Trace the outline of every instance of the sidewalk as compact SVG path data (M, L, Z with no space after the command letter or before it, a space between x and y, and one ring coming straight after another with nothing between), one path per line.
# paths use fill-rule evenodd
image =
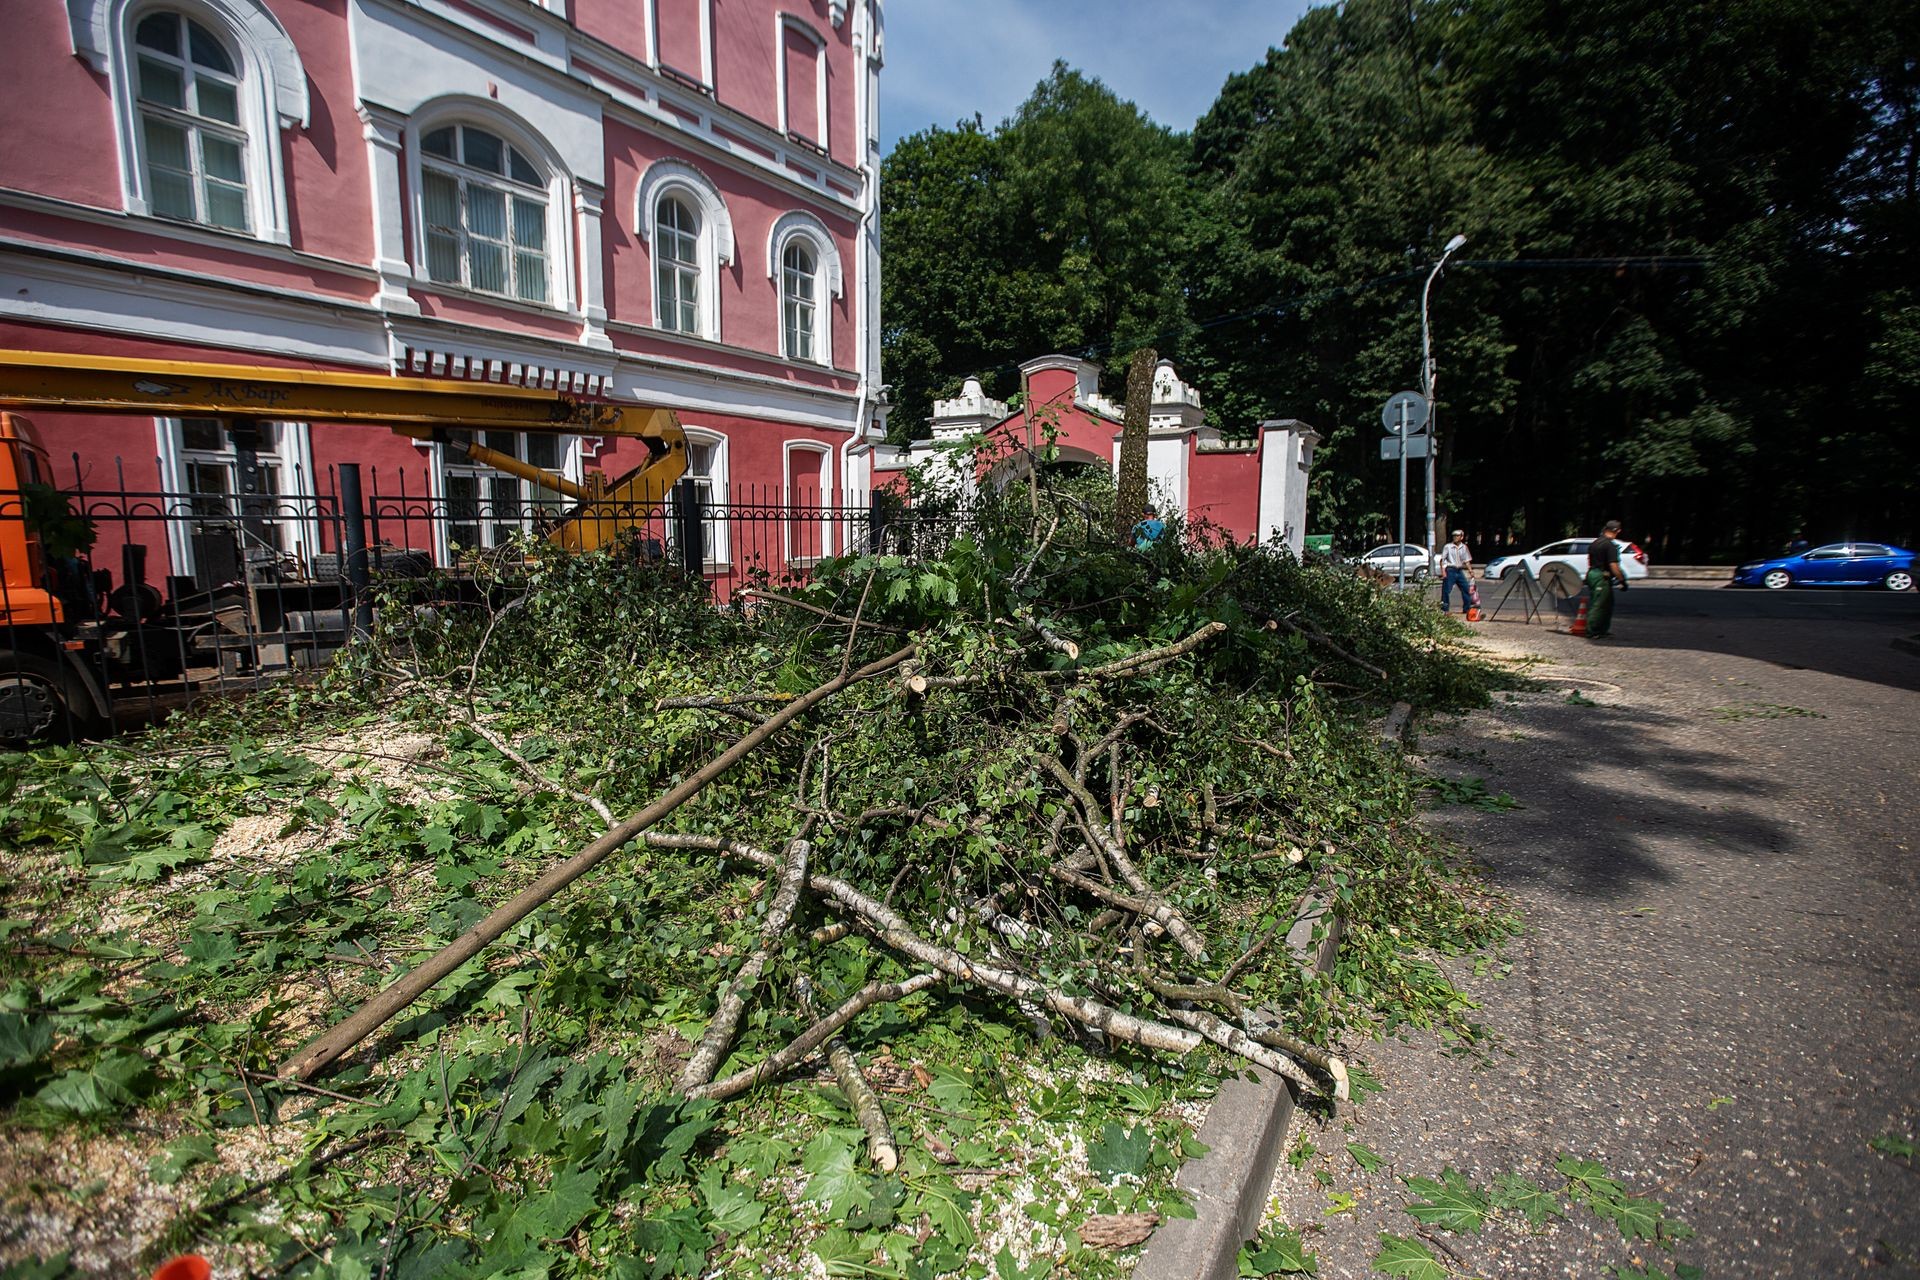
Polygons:
M1386 1089L1333 1124L1303 1118L1294 1132L1318 1151L1275 1179L1278 1216L1305 1231L1323 1276L1367 1276L1382 1233L1417 1235L1401 1176L1437 1178L1450 1165L1483 1189L1504 1172L1557 1188L1556 1154L1595 1159L1631 1193L1656 1198L1698 1234L1671 1255L1625 1242L1619 1229L1582 1209L1537 1232L1494 1224L1471 1236L1427 1230L1432 1250L1456 1275L1612 1277L1614 1265L1700 1264L1708 1276L1829 1277L1885 1265L1890 1275L1920 1274L1920 1170L1868 1148L1870 1138L1920 1128L1920 937L1913 814L1920 776L1920 694L1904 686L1721 652L1699 616L1621 620L1622 640L1603 646L1535 627L1499 623L1479 628L1490 650L1541 656L1543 691L1499 697L1490 711L1420 728L1414 748L1427 770L1514 796L1522 809L1435 808L1428 819L1472 848L1494 886L1511 895L1527 929L1482 978L1464 961L1454 972L1481 1006L1488 1041L1477 1053L1450 1053L1427 1036L1352 1047ZM1887 645L1841 621L1812 620L1807 643ZM1347 1151L1357 1141L1386 1163L1369 1173Z

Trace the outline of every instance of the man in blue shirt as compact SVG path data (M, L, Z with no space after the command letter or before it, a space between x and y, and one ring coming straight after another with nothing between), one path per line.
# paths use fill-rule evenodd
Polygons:
M1154 506L1149 505L1144 508L1144 518L1134 526L1135 548L1142 551L1150 549L1164 535L1165 523L1159 517L1157 510Z

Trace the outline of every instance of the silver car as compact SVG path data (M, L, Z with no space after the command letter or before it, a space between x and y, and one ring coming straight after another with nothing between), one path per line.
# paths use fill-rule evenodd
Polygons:
M1403 571L1408 580L1424 581L1434 574L1434 563L1428 556L1424 548L1414 544L1383 544L1365 553L1358 561L1363 567L1381 572L1397 579Z

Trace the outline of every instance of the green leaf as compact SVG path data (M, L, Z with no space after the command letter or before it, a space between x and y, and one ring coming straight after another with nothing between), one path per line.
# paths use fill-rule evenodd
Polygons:
M1425 1178L1403 1179L1409 1189L1425 1199L1405 1205L1405 1212L1419 1221L1458 1233L1476 1232L1483 1225L1489 1205L1487 1196L1478 1190L1458 1171L1448 1168L1443 1171L1441 1183Z
M19 1260L0 1268L0 1280L62 1280L71 1273L70 1252L62 1252L44 1260L30 1257Z
M836 1219L844 1219L854 1208L865 1208L871 1193L867 1180L855 1166L855 1147L842 1130L822 1131L808 1146L801 1161L803 1170L813 1175L803 1193L805 1198L826 1203L829 1211Z
M494 982L480 998L478 1004L483 1009L510 1009L520 1007L523 1003L521 992L536 983L538 974L524 970L506 975Z
M231 963L238 953L237 941L230 933L195 930L182 953L193 963L192 968L207 972L217 972Z
M1888 1157L1911 1159L1915 1156L1915 1144L1910 1138L1894 1133L1885 1133L1870 1139L1867 1145L1873 1150Z
M47 1109L77 1117L99 1116L120 1110L134 1102L147 1073L146 1060L132 1054L113 1052L104 1055L89 1067L71 1070L44 1086L35 1097L36 1102Z
M424 829L420 834L421 845L428 853L438 856L451 852L456 843L454 834L447 826L433 825Z
M1613 1205L1625 1198L1625 1190L1622 1184L1606 1175L1605 1168L1596 1162L1563 1155L1555 1161L1555 1169L1570 1180L1565 1193L1572 1198L1587 1203L1600 1213L1602 1205Z
M1422 1243L1411 1238L1382 1233L1380 1239L1382 1247L1373 1260L1374 1268L1389 1275L1404 1277L1408 1280L1447 1280L1447 1270Z
M156 1184L166 1186L174 1184L195 1164L213 1160L216 1154L213 1139L205 1135L193 1135L176 1141L154 1156L149 1165L149 1175Z
M1627 1197L1612 1206L1612 1212L1605 1212L1596 1204L1595 1211L1612 1220L1628 1240L1652 1240L1657 1238L1663 1221L1664 1206L1658 1201L1640 1197Z
M701 1225L697 1210L690 1206L684 1206L659 1216L642 1220L635 1234L635 1246L641 1253L653 1256L644 1273L651 1280L669 1276L696 1276L704 1269L706 1256L713 1243L712 1235Z
M556 1239L570 1231L596 1205L597 1175L580 1169L564 1169L555 1175L547 1190L509 1204L489 1225L493 1238L491 1247L512 1252L532 1242Z
M1370 1173L1384 1167L1385 1161L1367 1146L1358 1142L1347 1142L1346 1150L1358 1166L1364 1171Z
M17 1066L33 1062L45 1055L51 1047L53 1036L53 1027L50 1019L28 1017L17 1013L0 1013L0 1065Z
M1318 1275L1317 1257L1306 1252L1300 1232L1284 1227L1270 1227L1262 1230L1255 1240L1242 1248L1239 1259L1239 1275L1243 1277L1264 1277L1276 1275Z
M1115 1122L1108 1122L1093 1143L1089 1144L1086 1151L1089 1167L1110 1182L1118 1175L1143 1176L1149 1167L1152 1153L1151 1133L1146 1125L1141 1124L1128 1129Z
M726 1167L714 1162L704 1167L696 1186L709 1211L714 1228L735 1236L757 1225L765 1216L765 1208L749 1190L728 1180Z
M1494 1207L1523 1214L1534 1227L1543 1226L1549 1217L1564 1217L1556 1197L1546 1192L1530 1180L1512 1173L1504 1173L1495 1177L1491 1199Z

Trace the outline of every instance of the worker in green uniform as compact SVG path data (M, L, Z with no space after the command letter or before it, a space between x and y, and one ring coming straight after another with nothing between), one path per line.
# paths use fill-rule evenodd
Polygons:
M1587 634L1589 639L1600 639L1609 637L1615 587L1626 590L1627 580L1621 565L1617 538L1623 526L1617 519L1604 524L1602 535L1589 545L1586 583L1590 600L1587 617Z

